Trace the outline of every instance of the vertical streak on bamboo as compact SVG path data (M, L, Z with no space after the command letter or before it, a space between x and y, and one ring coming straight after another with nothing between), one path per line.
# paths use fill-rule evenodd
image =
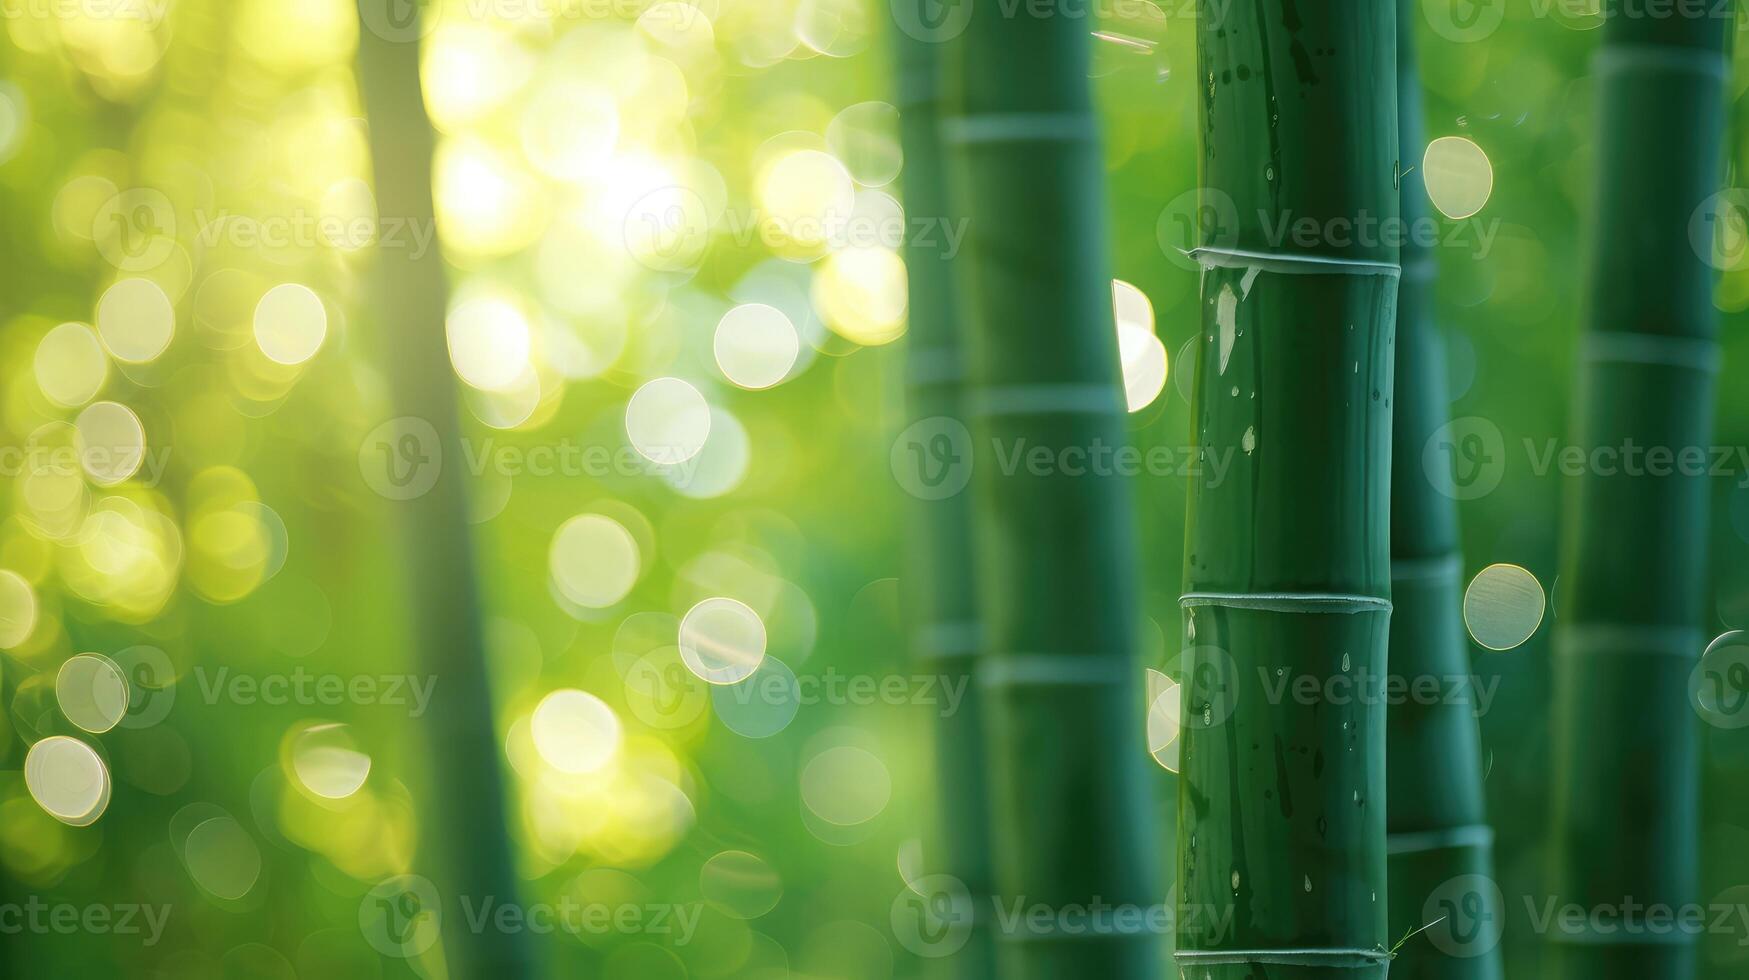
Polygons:
M1552 763L1553 892L1558 902L1590 908L1661 904L1677 908L1697 899L1697 719L1687 703L1687 681L1701 651L1709 498L1701 475L1637 475L1588 471L1571 485L1555 654L1555 751ZM1575 402L1576 443L1592 460L1597 447L1705 447L1710 441L1717 353L1712 269L1691 240L1691 221L1720 182L1730 8L1677 4L1668 17L1611 2L1594 70L1598 80L1597 201L1588 316L1580 342ZM1695 968L1694 935L1653 931L1644 925L1603 933L1550 930L1547 975L1558 980L1684 979Z
M427 716L430 789L426 843L437 850L438 886L453 916L457 900L514 904L518 890L507 827L502 771L485 666L482 627L461 460L460 424L445 334L448 288L439 253L379 248L373 320L379 325L396 413L422 420L436 431L438 446L426 448L442 468L428 493L397 504L419 661L435 682ZM418 43L388 40L372 33L368 6L394 4L398 0L361 0L358 70L369 129L378 213L429 227L434 220L430 174L434 140L421 95ZM452 922L445 946L450 976L518 978L534 975L533 956L521 933L494 929L469 931Z
M965 692L957 711L936 718L935 749L943 869L965 887L970 925L965 946L953 952L944 965L954 977L971 980L995 977L990 925L991 877L982 700L974 671L985 642L977 614L971 504L966 494L955 492L941 498L928 494L914 502L907 563L909 638L914 657L946 685L955 685ZM908 276L907 403L909 421L929 427L928 419L963 420L967 381L950 259L940 244L907 235L904 254ZM942 44L894 31L901 141L905 159L904 201L909 219L952 220L948 182L939 134ZM920 457L906 462L922 467L954 463Z
M1390 609L1389 494L1394 325L1399 255L1393 239L1358 230L1392 226L1398 218L1395 0L1359 0L1311 5L1285 0L1231 3L1199 3L1203 210L1200 244L1202 317L1193 423L1198 452L1232 458L1224 481L1193 481L1188 509L1179 835L1179 900L1199 914L1180 918L1177 961L1184 976L1201 980L1382 980L1388 971L1384 712L1377 687L1385 670ZM1317 233L1282 236L1282 221Z
M964 274L972 384L969 416L979 451L973 473L980 602L987 643L978 678L986 703L995 898L1004 907L1047 908L1055 919L1094 905L1152 907L1161 901L1156 853L1147 830L1136 555L1127 487L1115 472L1074 462L1125 442L1126 432L1106 251L1102 165L1089 83L1090 37L1086 20L1025 4L1011 8L993 2L976 4L946 80L954 89L942 127L957 211L966 215ZM1145 928L1055 929L1029 919L996 935L1001 976L1020 978L1152 978L1164 965L1159 939ZM1012 452L1042 448L1069 465L1015 466Z
M1450 926L1451 943L1437 945L1424 937L1405 947L1391 968L1398 980L1497 980L1502 975L1497 926L1504 911L1495 904L1491 828L1487 822L1477 721L1471 703L1404 701L1387 707L1388 807L1391 936L1401 936L1458 912L1466 921ZM1424 469L1425 448L1450 418L1445 341L1433 318L1434 255L1418 235L1404 237L1397 323L1391 514L1393 608L1390 638L1390 671L1413 691L1428 677L1448 691L1442 679L1469 676L1467 638L1461 619L1461 557L1455 499L1436 488ZM1415 51L1418 0L1401 0L1398 29L1398 113L1402 167L1401 205L1405 228L1414 229L1431 218L1419 160L1424 145L1420 82ZM1480 907L1448 906L1472 897L1481 899Z

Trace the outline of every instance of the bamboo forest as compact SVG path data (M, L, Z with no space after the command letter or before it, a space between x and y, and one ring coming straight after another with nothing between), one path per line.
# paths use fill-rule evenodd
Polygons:
M1749 976L1749 383L1749 3L1744 0L0 0L0 980L1387 980L1738 980Z

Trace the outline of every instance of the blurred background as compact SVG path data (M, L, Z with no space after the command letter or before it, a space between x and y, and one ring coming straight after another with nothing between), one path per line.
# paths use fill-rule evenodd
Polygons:
M529 934L551 976L887 979L926 973L930 949L893 926L894 903L931 867L930 719L959 698L912 667L902 642L899 543L909 499L890 462L902 391L906 235L958 246L951 219L903 214L888 6L872 0L432 0L419 19L362 23L350 0L0 0L0 682L0 964L16 976L387 977L448 975L421 907ZM1564 479L1545 453L1566 439L1591 199L1593 18L1579 4L1418 2L1428 124L1427 186L1438 210L1439 317L1448 332L1457 440L1487 477L1461 494L1474 671L1495 693L1481 716L1513 975L1534 977L1548 775L1549 638ZM1181 253L1198 185L1193 1L1107 0L1086 5L1106 151L1115 303L1135 443L1178 461L1137 476L1150 692L1162 688L1176 658L1191 376L1198 275ZM388 249L444 263L451 287L446 335L463 417L464 469L520 896L508 914L482 896L434 896L421 870L447 798L419 776L433 685L409 636L421 610L394 527L396 504L419 492L420 444L387 396L399 360L370 301L372 269ZM1696 242L1717 264L1727 366L1719 415L1710 636L1749 626L1749 448L1749 388L1731 381L1749 350L1748 194L1731 193ZM421 47L436 218L379 213L356 68L362 31ZM1749 733L1707 727L1706 903L1749 903ZM1739 976L1749 957L1749 914L1705 936L1707 977ZM1173 834L1173 732L1157 715L1151 735L1160 838Z

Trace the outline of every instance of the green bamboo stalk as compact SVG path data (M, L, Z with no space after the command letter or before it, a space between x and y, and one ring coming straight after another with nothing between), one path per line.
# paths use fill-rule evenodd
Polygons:
M1560 593L1562 612L1555 640L1555 752L1552 761L1552 888L1558 903L1584 907L1687 903L1697 899L1697 719L1687 703L1687 680L1701 652L1709 502L1705 477L1587 473L1572 483ZM1589 455L1596 446L1704 447L1709 443L1718 358L1712 270L1690 240L1690 220L1720 184L1731 12L1677 5L1671 17L1628 12L1611 0L1594 69L1598 79L1597 200L1588 315L1580 343L1575 405L1576 443ZM1657 933L1641 925L1607 934L1550 930L1546 976L1560 980L1680 979L1694 975L1696 936Z
M950 259L939 245L907 235L904 253L908 277L907 404L915 444L899 451L922 454L901 461L919 468L908 552L907 597L912 651L925 669L966 692L958 710L936 718L935 749L943 870L964 885L969 929L963 946L944 959L949 974L967 980L996 977L990 926L991 873L981 691L975 685L975 666L985 643L977 612L970 500L949 483L932 490L929 481L958 481L953 459L931 455L942 445L951 453L963 453L932 419L964 419L967 382ZM904 200L910 217L949 219L950 198L940 138L941 44L899 30L894 32L901 141L905 159Z
M1051 914L997 930L1000 976L1022 978L1152 978L1164 969L1160 942L1144 928L1058 929L1052 924L1096 903L1145 909L1161 903L1157 861L1147 828L1136 562L1128 491L1117 475L1081 456L1124 444L1126 433L1106 252L1102 164L1088 78L1091 40L1085 20L1033 5L976 4L951 54L949 116L941 122L956 210L966 216L963 301L973 384L968 407L977 448L973 478L979 599L987 643L978 678L986 700L995 896L1002 908L1045 909ZM1012 459L1016 450L1042 451L1067 465L1030 466Z
M1470 703L1404 701L1387 708L1387 816L1390 887L1390 935L1399 937L1436 922L1445 941L1407 943L1391 969L1397 980L1497 980L1502 976L1498 927L1503 921L1493 877L1493 828L1487 823L1478 725ZM1461 618L1462 561L1455 499L1433 486L1423 466L1424 449L1450 419L1445 340L1433 317L1436 260L1419 235L1404 236L1397 322L1392 462L1391 543L1393 603L1390 637L1390 670L1411 691L1423 680L1468 676L1467 636ZM1420 21L1417 0L1403 0L1399 8L1397 71L1400 156L1407 170L1425 146L1414 28ZM1431 220L1423 174L1418 166L1400 179L1401 214L1407 229Z
M1391 603L1388 522L1394 325L1399 253L1388 236L1358 232L1361 222L1388 228L1398 220L1395 0L1347 0L1306 10L1294 0L1259 0L1199 7L1198 54L1202 101L1204 213L1221 217L1201 228L1203 324L1193 405L1195 438L1202 453L1231 453L1225 481L1195 481L1190 493L1185 576L1186 648L1179 809L1179 900L1199 914L1180 919L1177 960L1184 976L1203 980L1382 980L1388 969L1384 711L1376 689L1385 668ZM1276 233L1283 219L1319 229L1313 240ZM1303 677L1340 696L1295 696L1294 683Z
M507 832L504 782L486 670L480 606L463 476L460 418L445 334L448 286L439 253L379 248L375 301L368 322L378 327L395 413L429 423L437 443L422 449L441 467L429 492L396 504L413 613L412 633L421 665L435 680L427 716L431 795L423 811L431 819L426 839L435 850L436 884L446 903L445 953L451 977L524 978L536 974L533 951L520 931L463 929L455 915L458 899L514 904L518 890L512 845ZM367 117L379 213L430 227L434 219L430 172L435 139L421 97L418 42L379 36L369 25L394 23L400 0L360 0L358 72Z

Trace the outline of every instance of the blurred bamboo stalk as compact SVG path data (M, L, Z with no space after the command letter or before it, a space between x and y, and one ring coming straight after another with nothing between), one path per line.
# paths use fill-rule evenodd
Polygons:
M1392 965L1392 975L1400 980L1499 980L1502 968L1496 925L1503 921L1494 877L1493 836L1484 801L1479 730L1472 704L1445 699L1429 704L1408 698L1387 708L1387 817L1390 878L1390 935L1398 938L1458 912L1467 921L1446 926L1454 941L1437 944L1424 937L1406 946ZM1392 611L1389 669L1410 690L1419 690L1424 678L1465 677L1471 673L1461 606L1462 567L1456 498L1436 487L1424 468L1425 448L1450 421L1445 337L1433 318L1437 262L1425 240L1414 234L1403 236L1396 339L1391 504ZM1418 0L1401 0L1398 13L1398 111L1401 168L1400 211L1406 229L1420 228L1432 219L1420 159L1425 146L1415 28L1421 22ZM1491 926L1471 942L1462 942L1469 924ZM1449 906L1473 895L1481 904Z
M1199 7L1198 78L1204 80L1201 226L1195 255L1204 269L1194 422L1198 452L1232 454L1224 481L1193 481L1188 509L1178 886L1187 910L1178 929L1178 966L1197 980L1382 980L1388 972L1385 717L1377 685L1385 672L1390 614L1389 501L1393 335L1400 259L1393 241L1344 231L1369 218L1390 227L1397 221L1396 0L1345 0L1302 13L1294 0ZM1342 677L1364 693L1339 704L1290 693L1306 677L1325 686ZM1273 222L1290 220L1323 230L1314 243L1275 240Z
M1136 557L1129 491L1117 473L1067 466L1043 471L1013 464L1016 449L1092 453L1127 440L1106 248L1103 165L1092 107L1088 23L1049 7L981 3L958 7L970 20L951 49L942 132L956 211L966 218L963 301L972 383L967 405L976 452L973 478L978 587L986 644L978 669L985 700L995 898L1003 909L1047 910L1046 922L1090 905L1154 907L1163 899L1146 802ZM1165 969L1159 938L1144 929L1056 930L1030 917L997 936L1000 976L1019 978L1154 978Z
M426 843L436 851L439 893L445 901L515 903L518 886L507 826L503 779L486 669L480 606L463 473L460 421L445 332L448 286L438 250L377 249L374 313L396 413L428 424L436 443L418 448L439 471L430 491L393 505L401 527L418 662L435 680L428 717L430 789ZM414 9L402 0L360 0L358 75L369 127L378 214L434 228L430 171L435 139L422 100L417 30L377 32ZM467 930L452 921L445 946L449 974L455 977L523 978L536 974L532 950L521 931Z
M907 235L904 249L909 295L907 351L907 435L913 444L900 447L901 465L918 467L907 554L907 618L912 654L945 685L957 685L966 692L958 710L936 717L935 760L943 870L965 889L948 897L969 903L969 908L944 910L966 919L965 945L944 958L949 975L966 980L996 977L990 925L991 877L983 696L977 685L976 667L986 643L978 617L971 503L955 482L957 475L952 455L969 453L970 446L956 445L939 420L963 425L968 382L952 264L941 243ZM911 219L950 220L951 202L940 137L942 45L899 29L893 35L904 169L903 198ZM918 12L936 0L917 0Z
M1681 908L1697 899L1698 808L1697 717L1688 702L1688 680L1705 645L1702 629L1710 498L1706 477L1680 469L1666 476L1587 472L1571 485L1561 587L1562 614L1555 638L1555 749L1552 761L1552 890L1557 901L1592 908L1659 905ZM1720 184L1733 11L1729 5L1677 6L1670 16L1654 17L1611 0L1593 72L1598 79L1597 200L1588 313L1579 346L1575 409L1576 443L1592 460L1597 447L1664 447L1675 453L1710 444L1718 357L1711 257L1690 231ZM1696 935L1653 931L1642 922L1638 929L1549 933L1547 975L1554 980L1682 980L1694 974Z

